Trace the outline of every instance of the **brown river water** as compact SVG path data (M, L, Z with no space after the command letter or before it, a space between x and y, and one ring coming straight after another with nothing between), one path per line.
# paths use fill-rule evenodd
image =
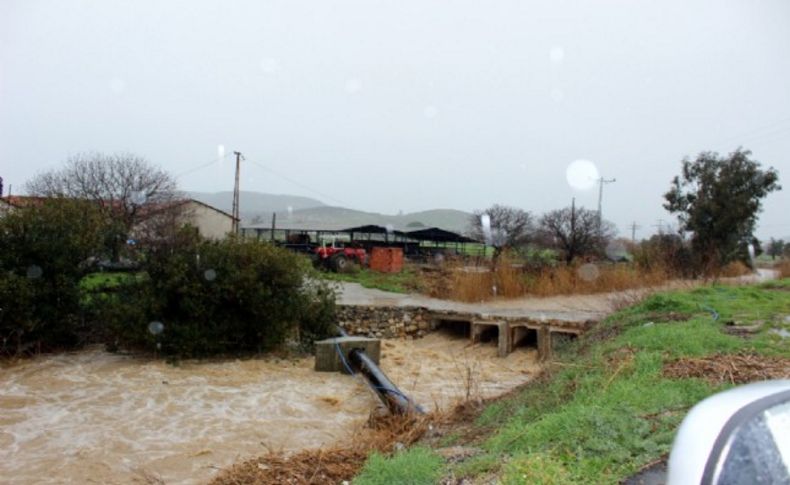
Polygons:
M175 367L160 360L141 359L94 350L40 357L0 367L0 483L148 483L153 476L167 483L202 483L233 462L260 454L269 449L289 451L318 447L350 438L361 429L378 402L360 376L313 372L313 357L294 359L268 358L211 362L185 362ZM402 390L427 409L447 409L464 397L493 397L525 382L538 370L535 349L521 348L506 358L497 358L495 344L469 345L466 339L435 333L418 340L384 340L381 367Z

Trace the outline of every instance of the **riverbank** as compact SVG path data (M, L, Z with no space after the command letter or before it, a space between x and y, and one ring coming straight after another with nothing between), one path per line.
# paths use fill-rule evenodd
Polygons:
M541 377L505 398L490 403L465 422L448 425L432 435L415 448L386 457L377 455L369 460L354 482L365 485L383 483L377 477L428 484L442 479L454 484L463 479L468 483L616 483L667 457L676 429L687 411L703 398L738 384L771 378L790 378L790 340L785 336L790 327L790 279L749 286L715 286L656 294L637 305L620 311L605 319L594 331L561 349ZM418 465L434 459L439 465L427 468ZM415 475L408 470L423 470Z

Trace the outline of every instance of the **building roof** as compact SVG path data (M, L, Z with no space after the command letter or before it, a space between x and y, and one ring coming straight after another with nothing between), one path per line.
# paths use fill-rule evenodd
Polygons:
M6 198L4 198L0 197L0 203L1 203L5 206L16 207L18 206Z
M355 227L343 229L339 232L355 233L370 234L391 234L401 236L407 236L407 233L382 226L376 225L364 225Z
M233 217L233 215L215 207L195 199L184 199L174 202L175 205L181 205L189 203L193 203L207 208L226 216L232 219L240 220Z
M453 232L444 230L436 227L432 227L430 228L407 232L406 235L411 238L423 241L447 242L468 243L476 243L480 242L470 238Z

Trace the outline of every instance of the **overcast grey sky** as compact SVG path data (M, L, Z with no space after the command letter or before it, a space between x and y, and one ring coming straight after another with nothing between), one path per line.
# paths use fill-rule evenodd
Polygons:
M5 1L0 1L0 176L17 191L36 172L58 167L70 154L85 151L132 151L178 175L217 158L218 144L246 155L241 189L312 196L331 204L388 213L436 208L477 209L498 202L540 212L568 205L574 195L579 203L594 209L598 190L576 190L567 182L566 169L575 159L591 160L603 176L618 179L605 188L604 213L625 235L627 225L636 220L646 236L659 218L671 219L661 207L662 198L683 157L703 150L730 151L741 145L752 150L755 158L778 169L786 190L768 196L758 235L790 236L790 1L665 0L657 1L308 1ZM224 161L179 177L182 189L216 191L233 189L231 156ZM299 182L300 186L261 168L260 164Z

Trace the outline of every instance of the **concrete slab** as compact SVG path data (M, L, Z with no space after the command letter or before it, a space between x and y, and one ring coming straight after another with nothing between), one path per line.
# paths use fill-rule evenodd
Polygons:
M381 351L380 340L370 338L354 336L346 336L332 338L316 342L315 370L321 372L339 372L348 373L340 354L348 363L348 355L351 350L356 349L363 349L368 356L377 364L379 363Z

